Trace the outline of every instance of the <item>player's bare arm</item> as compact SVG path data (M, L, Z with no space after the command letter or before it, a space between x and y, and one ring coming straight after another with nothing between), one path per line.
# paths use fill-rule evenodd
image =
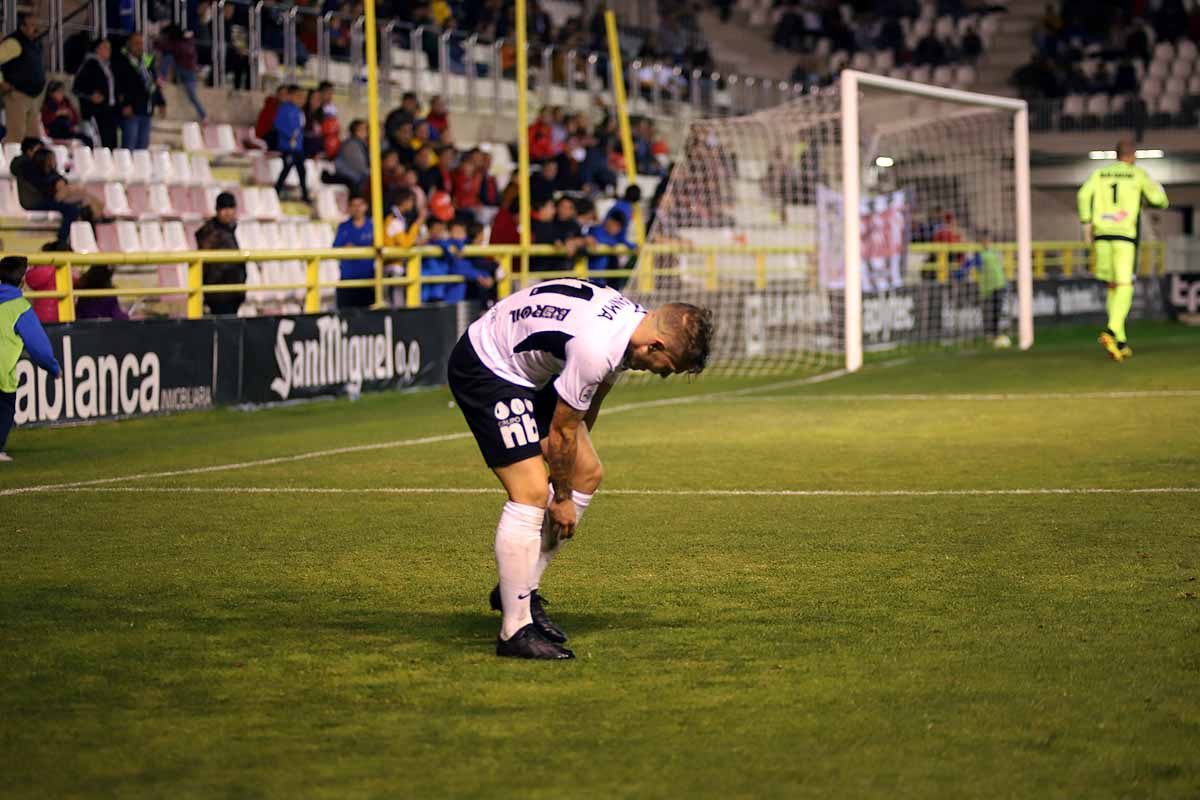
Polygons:
M546 457L553 494L549 507L552 526L560 539L572 538L576 523L576 511L572 494L580 429L580 423L584 421L585 414L560 400L555 410L549 433Z
M584 417L584 422L588 431L593 430L602 404L605 398L613 388L613 384L606 382L600 384L590 405Z

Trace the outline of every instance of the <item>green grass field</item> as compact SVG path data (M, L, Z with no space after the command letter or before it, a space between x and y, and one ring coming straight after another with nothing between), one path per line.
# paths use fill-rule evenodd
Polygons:
M485 605L494 577L492 534L503 499L468 437L412 442L466 431L445 390L321 402L249 413L229 410L12 435L13 464L0 466L0 654L0 795L19 797L1200 797L1200 331L1141 323L1135 331L1136 359L1111 365L1084 328L1043 333L1035 351L928 357L812 385L716 381L623 387L609 398L612 407L686 395L696 402L632 406L601 418L594 436L609 476L578 533L542 584L579 657L571 663L518 663L491 655L499 619ZM12 489L88 481L105 482L13 494ZM1063 493L968 493L1049 488ZM396 490L479 489L455 494Z

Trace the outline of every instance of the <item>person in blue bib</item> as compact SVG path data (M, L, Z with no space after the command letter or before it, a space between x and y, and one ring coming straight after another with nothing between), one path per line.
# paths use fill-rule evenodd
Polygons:
M46 333L20 288L28 267L27 258L19 256L10 256L0 259L0 462L11 462L12 458L6 453L6 441L15 421L16 393L18 387L17 364L23 352L27 352L34 363L57 378L62 373Z

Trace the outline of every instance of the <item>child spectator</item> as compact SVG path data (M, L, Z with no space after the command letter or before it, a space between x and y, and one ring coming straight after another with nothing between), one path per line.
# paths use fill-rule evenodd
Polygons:
M0 462L11 462L12 458L6 452L6 442L15 420L17 381L16 367L23 351L28 351L32 362L56 378L62 373L48 338L29 303L22 295L20 288L28 267L27 259L20 256L9 256L0 259Z
M276 140L276 146L283 159L283 165L275 187L277 192L282 194L287 177L293 168L297 171L303 202L309 203L305 164L304 133L304 116L299 107L294 102L300 90L298 86L291 85L279 106L273 123Z
M341 145L334 163L335 169L333 173L322 174L322 181L326 183L336 183L344 185L353 193L358 192L369 177L370 171L369 145L367 139L367 125L362 119L356 119L351 123L348 137Z
M444 302L451 303L460 302L468 298L477 299L494 285L490 263L485 259L480 259L482 263L462 255L463 248L469 244L478 244L482 238L482 227L473 222L469 224L461 218L457 218L448 225L449 237L443 251L449 265L449 273L462 276L465 282L460 284L444 284L445 290ZM470 233L469 225L476 228L473 237Z
M41 117L44 130L49 137L56 140L77 139L90 148L93 144L92 138L80 129L80 115L66 95L64 83L52 80L48 85L41 111Z
M373 247L373 221L367 216L368 204L365 198L357 193L350 197L349 204L350 217L339 225L332 247ZM375 291L373 287L349 287L336 289L338 308L370 307L375 301ZM341 259L340 264L340 280L358 280L375 278L374 258L365 259Z
M593 226L585 232L590 247L595 245L633 248L633 244L626 239L624 233L629 222L620 210L612 209L601 225ZM619 256L609 254L607 255L594 255L589 258L589 273L620 269ZM589 279L601 286L608 285L620 289L625 282L623 278L607 278L591 275Z
M128 320L130 315L121 308L117 297L81 297L76 300L76 319L99 319ZM75 289L84 290L114 289L113 276L114 267L110 265L93 265L80 277Z
M413 246L417 241L421 227L425 220L425 216L416 210L415 198L411 190L403 188L396 191L392 198L390 211L385 219L384 243L386 247L395 247L408 248Z

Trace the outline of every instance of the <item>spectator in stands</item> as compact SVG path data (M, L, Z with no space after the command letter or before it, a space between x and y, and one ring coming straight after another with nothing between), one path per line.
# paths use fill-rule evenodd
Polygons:
M38 201L34 210L58 211L62 216L58 239L68 239L71 223L80 218L90 221L98 221L103 218L104 205L100 201L88 194L82 186L71 186L58 171L55 153L51 150L43 148L33 156L32 182L38 193Z
M410 189L402 188L394 193L391 200L389 213L385 219L384 245L388 247L412 247L417 242L421 228L425 221L425 214L417 209L414 195Z
M944 65L948 60L948 53L945 44L931 31L918 42L914 52L914 63L934 67Z
M29 267L25 277L25 282L29 290L36 292L56 291L56 268L52 263ZM29 301L36 316L41 323L55 323L59 321L58 300L54 298L36 298ZM45 244L42 248L42 252L70 252L69 242L62 240L56 240Z
M276 115L282 103L290 97L291 86L285 85L280 85L274 94L267 96L259 113L255 126L255 135L266 143L268 150L277 150L277 138L274 127Z
M482 160L482 152L472 149L463 155L456 170L452 174L452 200L455 208L470 215L472 219L477 219L476 210L481 206L481 193L484 176L480 171Z
M320 109L321 116L320 123L320 131L322 138L323 153L326 158L332 159L337 156L341 143L341 133L340 122L337 115L337 108L333 101L333 86L329 81L324 81L318 86L317 93L321 104Z
M360 192L370 173L369 144L367 140L367 126L365 121L357 119L351 123L348 137L340 146L334 165L335 169L333 173L324 173L321 180L326 183L345 185L353 194Z
M196 241L198 250L240 250L236 236L237 218L237 200L231 193L221 192L216 199L214 217L208 220L196 233ZM245 262L211 263L204 263L203 278L205 285L245 285L247 273ZM245 292L222 292L205 295L205 302L212 315L236 315L246 297Z
M325 149L324 114L322 98L320 92L316 90L310 90L305 97L302 110L304 127L303 138L303 150L306 158L314 158L323 154Z
M481 176L479 198L479 204L476 208L476 219L485 224L489 223L493 217L500 203L500 195L495 178L490 174L491 166L491 153L480 150L477 154L478 170Z
M1139 86L1136 71L1132 61L1128 58L1124 58L1121 62L1115 74L1112 87L1113 93L1120 94L1137 93Z
M339 225L333 244L334 247L371 247L374 243L374 234L373 223L368 214L368 204L366 198L359 194L352 194L349 201L350 217ZM336 289L338 309L371 307L375 302L375 289L371 287L349 287ZM340 264L340 280L357 280L375 278L375 266L373 257L363 259L341 259Z
M115 148L120 116L116 104L116 80L113 75L112 55L113 47L106 38L98 38L91 45L91 52L84 56L83 64L79 66L72 88L74 95L79 98L79 115L91 122L103 148Z
M603 223L591 227L584 232L589 246L615 246L633 248L633 244L626 239L625 232L628 227L628 217L616 208L610 210ZM589 258L589 271L615 270L620 268L619 256L614 255L596 255ZM593 277L592 280L600 285L611 285L618 289L622 287L625 281L619 278L611 278Z
M395 129L393 137L388 140L392 151L396 153L400 163L407 167L414 165L416 153L418 148L414 147L414 138L413 122L403 122Z
M468 243L468 223L461 219L456 218L447 225L439 221L432 224L429 245L442 247L441 261L446 265L444 274L458 275L464 278L464 282L455 284L428 285L422 289L437 286L442 289L442 301L448 303L457 303L471 297L476 299L495 285L491 269L485 259L484 264L478 264L473 260L463 255L463 249ZM439 238L443 229L447 232L443 238Z
M9 166L10 174L16 179L19 203L23 208L32 210L38 207L42 200L42 196L39 188L40 178L33 160L37 153L44 148L43 142L38 138L34 137L27 137L21 141L21 154L11 160Z
M436 156L433 147L425 144L416 154L413 168L416 173L417 182L427 195L437 191L446 191L450 189L449 182Z
M199 122L203 123L207 118L207 113L196 92L199 65L194 32L185 31L177 24L172 23L164 27L157 42L157 49L161 54L159 66L161 76L165 79L170 79L172 72L184 89L186 96L198 115Z
M492 220L488 243L494 245L511 245L520 243L518 223L518 210L519 199L517 181L511 181L501 195L497 212Z
M403 185L406 169L400 162L399 157L393 149L382 153L381 162L382 183L385 193L391 190L399 188Z
M555 237L557 241L567 242L579 238L582 234L581 226L577 219L577 207L574 197L564 194L559 197L555 204Z
M562 248L566 244L559 236L560 228L557 223L555 202L552 196L542 196L534 198L530 222L532 243L552 245ZM567 269L567 261L562 255L533 257L529 259L531 271L559 271Z
M390 112L387 116L385 122L385 137L394 148L400 142L410 143L412 135L411 127L405 135L400 132L400 126L406 123L411 126L417 120L419 112L419 104L414 92L406 92L402 97L400 106Z
M539 170L531 171L529 180L530 188L529 193L531 197L543 197L553 195L558 188L558 163L555 158L544 162Z
M116 79L118 101L121 111L122 146L131 150L143 150L149 147L152 117L156 108L165 109L165 101L158 86L158 72L153 55L145 51L143 35L135 32L129 36L119 58L114 61L113 72Z
M615 211L620 213L624 223L618 233L623 238L627 236L628 228L633 219L634 208L642 201L642 190L638 184L630 184L625 190L621 199L615 202L610 210L609 217Z
M55 379L62 373L46 333L24 298L20 289L28 267L26 258L19 256L8 256L0 259L0 323L7 332L0 339L0 400L0 462L11 462L12 458L5 451L8 435L12 429L15 417L18 382L16 367L23 351L28 353L34 364L50 373Z
M274 122L276 145L284 162L275 187L277 192L282 194L287 177L294 168L297 172L303 201L309 203L305 162L304 135L304 115L294 102L300 91L298 86L290 85L286 96L279 105Z
M0 43L0 70L4 76L0 84L0 92L3 96L6 125L5 142L18 143L26 136L38 136L38 100L45 86L45 69L43 64L42 45L37 37L38 31L37 21L32 13L17 13L17 29Z
M65 87L61 81L51 81L48 86L41 110L42 125L48 137L57 140L77 139L90 148L93 143L91 137L80 129L80 115L66 95Z
M534 162L544 162L554 158L557 154L554 143L552 108L545 106L540 109L537 118L528 128L529 150L529 158Z
M976 30L973 26L967 28L962 37L960 44L961 53L964 59L971 63L977 62L983 51L983 41Z
M76 299L75 315L77 319L108 319L121 321L130 319L128 313L122 309L117 297L108 296L106 297L80 297ZM78 281L75 288L79 290L101 290L114 288L113 279L114 267L110 265L93 265L87 269Z
M431 138L438 142L449 143L451 139L447 109L443 99L440 95L436 95L431 98L429 111L425 118L431 132Z

